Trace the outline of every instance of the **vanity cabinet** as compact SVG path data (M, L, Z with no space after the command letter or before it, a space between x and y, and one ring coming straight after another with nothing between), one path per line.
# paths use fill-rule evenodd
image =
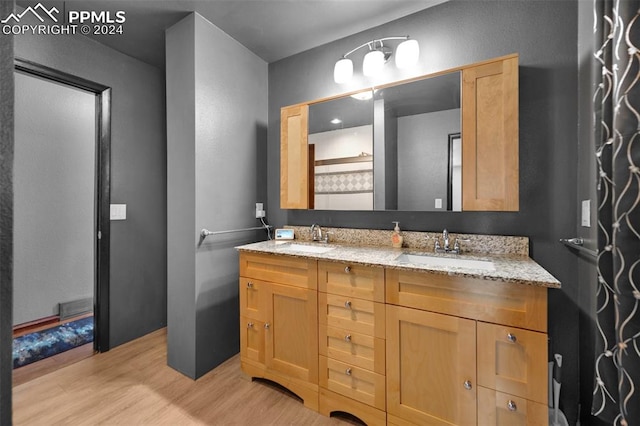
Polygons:
M336 262L318 261L318 267L319 355L320 413L328 416L334 411L348 412L358 417L370 425L382 425L386 424L385 359L385 338L384 269L380 267L373 267Z
M548 422L547 327L547 287L377 266L252 252L240 252L241 369L247 376L265 378L281 384L302 398L306 406L328 416L337 411L353 414L369 425L540 425Z
M386 272L387 377L387 408L389 424L457 424L534 425L547 423L547 379L546 288L542 287L495 282L463 277L390 269Z
M317 311L317 272L316 261L312 260L250 253L240 253L240 291L241 368L248 376L265 378L282 384L303 399L305 406L318 410L318 334Z

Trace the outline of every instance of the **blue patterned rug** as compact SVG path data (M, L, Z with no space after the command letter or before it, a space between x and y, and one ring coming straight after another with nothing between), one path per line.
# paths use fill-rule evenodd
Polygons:
M94 317L87 317L49 329L24 335L13 340L13 368L21 367L40 360L63 352L93 341Z

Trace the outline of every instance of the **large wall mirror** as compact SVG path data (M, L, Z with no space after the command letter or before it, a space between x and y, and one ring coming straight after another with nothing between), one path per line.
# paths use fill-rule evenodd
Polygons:
M454 165L461 163L460 139L461 123L460 107L461 77L459 71L395 86L361 92L356 94L309 105L308 129L308 143L312 154L314 183L314 208L325 210L396 210L411 211L460 210L461 179L451 179ZM457 134L458 148L452 151L450 139ZM458 201L453 203L452 196L458 196Z
M514 211L518 210L517 55L462 67L433 75L378 87L325 100L283 108L282 121L283 136L281 164L287 166L281 177L281 204L283 208L303 208L325 210L461 211L465 210ZM304 194L297 193L298 183L307 190ZM295 206L286 202L293 194L296 199ZM304 164L302 171L296 170L296 164Z

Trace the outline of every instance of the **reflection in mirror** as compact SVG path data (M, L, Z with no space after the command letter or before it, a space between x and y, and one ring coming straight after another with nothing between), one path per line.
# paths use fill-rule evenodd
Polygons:
M448 190L447 197L447 210L454 211L462 211L462 154L461 137L460 133L449 134L449 173L447 186Z
M354 95L309 105L309 164L314 164L314 208L322 210L373 210L373 104L371 91L365 91Z
M309 105L309 145L310 164L314 164L314 208L324 210L389 210L416 211L461 210L461 162L460 143L461 121L461 72L453 72L437 76L316 103ZM450 142L450 135L456 135L458 142Z
M374 114L376 118L374 136L374 154L380 154L374 166L375 173L374 198L375 209L415 211L461 210L461 206L452 199L453 194L461 194L461 179L450 179L450 135L461 132L460 85L460 73L456 72L385 88L374 95ZM383 124L379 127L378 116L384 116Z

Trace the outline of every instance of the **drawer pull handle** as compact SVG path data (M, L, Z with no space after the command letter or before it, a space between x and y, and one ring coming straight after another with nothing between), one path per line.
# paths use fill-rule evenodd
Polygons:
M253 288L253 286L254 286L252 282L248 282L247 284L247 288Z
M265 329L269 329L270 328L270 324L269 323L265 323L264 326Z
M346 266L344 269L345 273L349 273L351 272L351 268L350 266Z
M351 342L351 335L349 334L345 336L344 340L347 342Z
M463 383L463 385L466 390L470 390L472 389L472 385L471 381L467 380Z
M247 325L247 328L253 328L254 324L253 322L249 322Z
M513 412L516 411L517 411L517 407L516 403L512 400L509 400L507 404L507 406L508 410Z
M351 376L352 372L352 370L350 367L346 369L345 372L346 375Z
M352 303L351 301L346 301L344 305L345 307L346 308L351 309Z
M513 333L508 333L507 336L507 338L510 342L515 343L517 342L517 338L516 335L512 334Z

